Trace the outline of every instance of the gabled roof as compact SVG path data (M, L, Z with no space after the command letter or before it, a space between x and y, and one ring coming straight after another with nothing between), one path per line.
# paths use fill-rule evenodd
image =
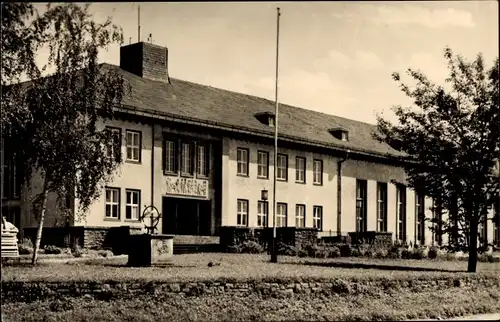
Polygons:
M164 113L174 118L196 120L227 127L251 131L257 134L273 134L274 129L259 122L255 114L267 112L274 113L275 103L267 99L212 87L181 80L170 78L171 84L145 79L123 70L116 66L108 64L102 64L103 68L117 69L124 78L131 86L131 94L123 99L123 105L145 111L149 111L159 114ZM374 125L284 104L279 104L279 136L298 139L332 148L347 149L382 156L389 154L395 156L404 155L386 144L379 142L372 137L372 133L376 129ZM333 128L341 128L349 132L349 141L345 142L335 138L328 132Z

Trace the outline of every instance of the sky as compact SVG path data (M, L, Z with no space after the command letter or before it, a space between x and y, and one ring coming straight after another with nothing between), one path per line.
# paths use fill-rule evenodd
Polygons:
M481 51L489 68L498 54L498 1L352 2L209 2L140 3L141 23L141 40L146 41L151 32L153 44L169 47L168 69L171 77L275 100L275 87L277 6L281 9L279 43L279 83L278 99L282 103L375 124L377 113L392 120L391 106L400 104L405 105L410 103L390 76L394 72L403 73L407 68L420 69L434 82L443 83L447 75L447 65L443 55L445 46L449 46L454 52L472 60ZM96 21L104 21L108 16L123 29L125 44L138 42L138 20L137 3L124 2L120 3L93 3L90 8ZM100 54L100 61L119 66L119 44Z

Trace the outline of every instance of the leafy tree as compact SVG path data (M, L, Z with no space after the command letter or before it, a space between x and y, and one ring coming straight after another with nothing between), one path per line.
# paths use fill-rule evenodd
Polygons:
M447 209L450 221L445 223L438 218L433 221L441 227L440 233L449 232L453 227L449 222L458 224L467 245L469 254L468 272L476 272L477 261L479 224L486 220L486 214L498 197L499 191L499 180L492 175L492 169L500 153L499 104L499 62L497 57L492 68L487 70L484 65L483 58L480 53L475 60L470 62L446 48L444 54L450 72L446 82L449 88L433 84L422 72L410 69L406 72L416 83L413 89L403 83L399 74L393 73L393 79L399 83L403 92L415 102L411 107L394 106L393 110L398 120L396 125L378 116L376 138L393 146L407 155L400 158L407 163L405 167L408 178L408 185L418 191L423 191L436 202L432 210Z
M45 13L34 20L32 32L38 35L49 52L47 64L37 70L40 75L44 68L56 70L51 76L31 78L29 82L13 86L21 89L20 94L7 109L4 119L10 130L6 138L16 144L15 155L18 162L24 165L23 181L30 185L32 175L40 173L43 178L43 189L35 201L38 211L37 215L39 223L32 261L35 265L40 244L49 191L58 195L59 207L64 209L66 197L77 198L79 210L84 213L101 192L102 185L111 179L114 171L121 162L121 154L108 154L109 143L115 139L112 133L98 129L97 124L100 117L108 118L112 116L114 106L120 104L127 88L122 78L117 72L98 64L98 52L113 43L122 43L122 34L120 29L111 23L110 19L101 24L94 21L88 10L89 5L83 6L69 3L55 6L48 5Z

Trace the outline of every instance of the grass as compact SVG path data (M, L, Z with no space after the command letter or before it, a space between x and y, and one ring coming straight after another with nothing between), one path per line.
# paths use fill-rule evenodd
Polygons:
M18 303L2 305L2 313L5 322L16 321L45 321L49 322L73 320L78 321L257 321L320 321L361 321L422 319L468 315L500 311L499 289L450 289L445 291L413 293L404 291L396 294L382 294L375 296L360 295L356 296L341 296L320 298L296 297L286 299L264 298L253 295L246 297L237 297L228 295L213 297L189 297L173 296L159 300L149 297L139 297L133 300L112 301L108 302L82 298L53 302Z
M335 278L362 279L377 279L406 278L410 279L466 275L467 263L462 261L400 260L353 258L321 259L301 258L280 256L278 264L269 263L269 257L265 255L233 254L187 254L189 255L175 255L170 266L164 267L132 268L126 267L127 257L83 259L77 261L47 262L41 262L38 266L22 265L4 266L1 273L2 281L55 281L59 282L70 281L168 281L183 282L217 280L241 281L271 279L283 279L300 277L305 279L320 280ZM497 276L500 271L500 263L478 263L478 272L484 276L493 275ZM211 261L221 265L210 267L206 266Z

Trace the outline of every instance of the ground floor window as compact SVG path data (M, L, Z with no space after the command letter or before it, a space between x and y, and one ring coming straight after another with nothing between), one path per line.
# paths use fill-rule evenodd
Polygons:
M283 203L279 203L277 204L276 213L276 227L286 227L287 225L287 204Z
M305 227L305 205L297 204L296 207L296 227L301 228Z
M313 206L313 227L317 229L322 230L323 228L322 223L323 225L323 220L322 222L323 216L323 210L322 206Z
M247 226L248 224L248 200L246 200L238 199L237 204L237 226Z
M423 194L421 193L417 193L415 199L416 203L415 207L416 219L416 230L417 236L416 240L420 245L424 245L425 243L425 198Z
M118 188L111 188L107 187L105 191L105 216L106 218L110 218L119 219L120 217L119 211L120 209L120 189Z
M494 211L493 224L494 234L493 236L494 240L494 244L496 247L500 247L500 202L499 200L496 204L495 202Z
M257 226L260 227L267 227L268 225L268 203L263 201L258 201L257 208Z
M126 192L126 214L125 212L126 217L124 218L131 220L139 220L140 216L140 191L138 190L127 189Z

